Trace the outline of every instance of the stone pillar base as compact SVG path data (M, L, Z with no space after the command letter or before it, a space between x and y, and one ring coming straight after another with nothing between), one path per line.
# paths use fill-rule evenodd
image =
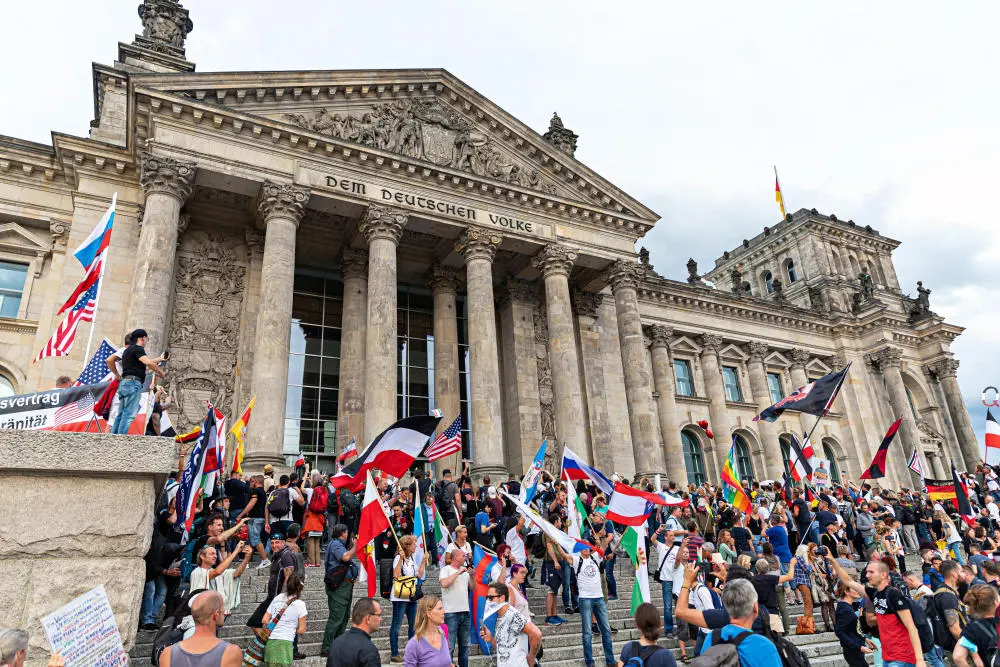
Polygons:
M489 476L493 485L506 482L509 472L504 466L489 465L481 466L477 466L473 464L470 471L470 476L473 481L474 487L481 485L484 476Z
M98 585L104 584L126 651L130 650L136 637L145 578L144 556L151 542L156 498L177 460L177 445L169 438L33 431L0 430L0 513L0 627L27 629L31 637L27 665L46 665L49 647L40 619Z
M276 476L280 471L288 472L290 468L284 456L270 455L262 452L252 455L246 455L240 468L246 473L260 473L265 465L269 465L273 466Z

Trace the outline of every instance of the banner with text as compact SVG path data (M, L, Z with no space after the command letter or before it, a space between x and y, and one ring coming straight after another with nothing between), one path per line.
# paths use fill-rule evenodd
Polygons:
M108 428L104 419L94 413L94 407L111 384L106 382L101 384L79 386L0 398L0 429L79 431L106 432ZM145 420L140 415L145 412L140 407L140 414L132 425L136 428L143 428L138 433L143 433Z

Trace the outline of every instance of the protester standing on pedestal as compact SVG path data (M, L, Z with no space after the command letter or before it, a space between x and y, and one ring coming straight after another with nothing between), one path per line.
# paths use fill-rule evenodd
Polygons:
M163 355L153 358L148 357L144 347L148 339L146 331L142 329L136 329L131 335L132 344L121 354L122 370L120 374L113 360L114 356L108 358L108 367L119 382L117 394L121 403L119 411L111 430L111 434L127 434L138 411L147 369L161 378L165 378L165 372L157 365L166 359Z

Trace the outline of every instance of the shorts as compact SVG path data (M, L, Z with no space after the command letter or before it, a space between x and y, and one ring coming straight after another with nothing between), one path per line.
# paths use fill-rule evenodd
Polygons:
M263 530L264 522L264 518L252 518L248 523L248 538L250 547L255 547L259 544L262 544L261 535Z
M542 566L541 581L543 585L547 585L552 593L557 595L563 583L562 575L561 571L557 571L553 561L545 561Z

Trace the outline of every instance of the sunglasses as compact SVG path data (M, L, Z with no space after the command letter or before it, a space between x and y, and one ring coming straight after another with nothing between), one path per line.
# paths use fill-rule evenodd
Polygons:
M492 595L487 595L487 599L490 600L498 598L503 598L503 596L502 595L498 595L494 594Z

